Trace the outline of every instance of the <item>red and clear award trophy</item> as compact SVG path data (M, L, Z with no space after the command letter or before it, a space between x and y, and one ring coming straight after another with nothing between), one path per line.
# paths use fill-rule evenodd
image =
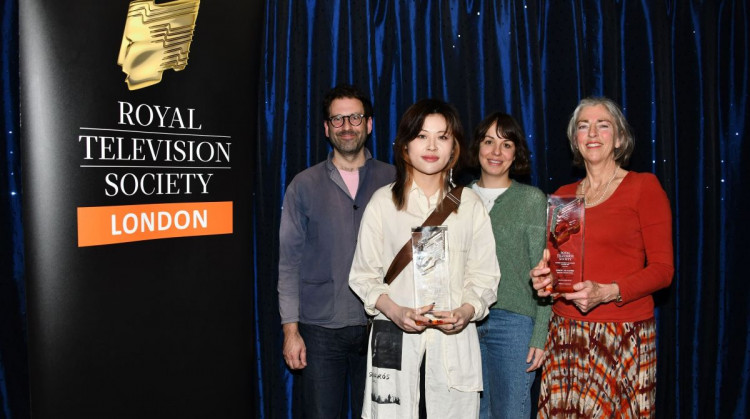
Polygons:
M583 281L584 224L585 206L582 198L574 196L567 196L549 195L547 210L547 247L550 253L549 265L553 281L553 292L561 293L574 292L573 285Z
M415 309L434 303L433 311L423 314L430 319L428 325L437 325L445 323L438 313L443 312L448 313L452 310L450 294L447 226L421 226L412 229L412 244L414 279ZM416 322L420 325L424 323Z

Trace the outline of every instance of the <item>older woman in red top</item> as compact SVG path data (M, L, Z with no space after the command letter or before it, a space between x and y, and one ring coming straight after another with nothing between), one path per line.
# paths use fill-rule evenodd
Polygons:
M575 163L587 169L584 180L560 187L555 194L582 196L585 204L585 249L583 259L583 282L574 285L575 292L556 294L546 347L539 404L539 417L651 417L655 415L656 375L656 326L654 318L652 293L670 285L674 271L670 203L658 180L653 174L631 172L624 169L634 148L634 140L629 126L617 104L606 98L586 98L579 103L568 125L568 135ZM553 295L547 250L543 260L531 271L532 283L539 296Z

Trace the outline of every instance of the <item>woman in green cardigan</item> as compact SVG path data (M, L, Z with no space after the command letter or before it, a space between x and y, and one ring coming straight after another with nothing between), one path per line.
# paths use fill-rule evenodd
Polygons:
M496 253L502 274L498 290L498 299L489 316L478 328L482 358L484 390L481 399L480 418L529 418L532 404L530 393L536 371L542 364L551 306L539 302L530 284L529 272L539 261L546 243L545 233L546 219L546 196L540 189L510 179L510 174L523 175L530 172L529 152L522 129L514 118L504 113L495 112L484 119L477 128L469 152L470 165L481 168L479 181L472 182L471 187L482 199L489 213L496 242Z

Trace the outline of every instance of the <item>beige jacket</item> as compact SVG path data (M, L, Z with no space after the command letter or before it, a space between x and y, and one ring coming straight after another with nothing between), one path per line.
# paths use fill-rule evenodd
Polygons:
M421 225L442 197L434 196L428 199L418 187L412 186L405 211L397 211L391 197L391 186L384 186L374 193L364 213L349 279L349 285L364 303L367 313L381 319L386 319L374 306L380 295L387 294L397 304L407 307L414 306L413 266L409 264L388 286L383 281L385 273L396 254L411 236L411 228ZM452 304L455 309L467 302L474 307L474 321L484 318L496 300L500 271L495 254L495 243L489 217L479 197L470 188L463 191L461 204L457 213L450 214L443 224L448 227L448 240ZM482 389L480 354L475 324L471 323L463 332L456 335L434 334L436 348L443 358L447 369L451 387L463 391L478 391ZM426 330L432 334L436 330Z

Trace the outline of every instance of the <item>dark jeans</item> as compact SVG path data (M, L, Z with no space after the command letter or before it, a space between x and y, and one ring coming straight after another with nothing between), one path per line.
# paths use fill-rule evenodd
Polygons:
M367 333L365 326L353 326L335 329L299 323L299 330L306 347L307 365L301 372L302 380L304 417L325 419L338 418L347 418L351 406L351 418L360 418L363 400L366 375Z

